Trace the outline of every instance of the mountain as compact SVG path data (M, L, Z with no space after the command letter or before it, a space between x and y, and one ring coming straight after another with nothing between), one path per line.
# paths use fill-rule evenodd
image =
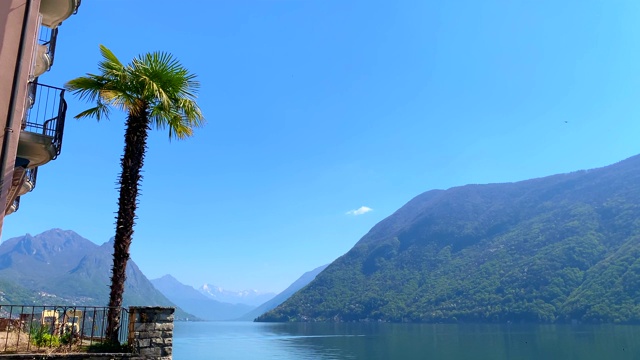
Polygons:
M205 284L197 290L209 298L220 302L236 304L244 304L252 306L257 306L273 298L277 294L273 293L264 293L257 290L229 291L215 285Z
M0 244L0 276L28 288L35 288L41 285L47 285L49 280L53 277L59 276L72 270L81 258L96 249L97 245L73 232L55 229L43 233L34 237L28 234L24 236L6 240Z
M238 320L250 321L255 319L266 312L273 309L285 301L296 292L311 282L321 272L329 265L327 264L314 269L305 273L293 283L283 291L270 300L240 317Z
M461 186L445 190L432 190L417 196L393 214L376 225L349 251L331 264L308 285L275 309L259 317L257 321L357 321L361 320L427 322L505 322L512 321L545 322L568 321L640 323L640 173L640 155L610 166L512 183Z
M164 295L170 300L186 311L204 320L230 320L235 319L253 308L252 306L241 304L237 304L225 303L211 299L192 287L181 283L170 275L166 275L160 278L151 280L152 284Z
M72 231L53 229L35 236L27 235L10 239L0 244L0 301L5 303L22 304L54 305L106 306L108 301L113 245L112 241L99 246ZM127 277L123 302L125 306L139 305L144 306L176 306L156 290L131 259L127 267ZM176 319L189 316L180 309L176 309Z

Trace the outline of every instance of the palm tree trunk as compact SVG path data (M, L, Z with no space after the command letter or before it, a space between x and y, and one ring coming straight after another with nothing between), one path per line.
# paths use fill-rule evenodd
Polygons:
M120 187L113 258L113 262L106 336L108 341L115 344L119 342L119 333L121 312L126 275L126 268L129 257L129 248L131 243L135 221L135 214L137 203L138 188L142 178L141 173L145 155L149 124L147 106L143 106L141 110L129 112L126 123L125 142L124 154L121 159L121 173L119 181Z

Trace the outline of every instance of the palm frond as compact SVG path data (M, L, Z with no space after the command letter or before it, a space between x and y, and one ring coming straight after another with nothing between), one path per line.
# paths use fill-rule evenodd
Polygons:
M196 103L189 99L183 98L171 104L173 105L169 108L164 107L163 104L159 103L151 109L150 116L151 122L155 127L160 129L169 128L169 138L183 139L193 135L193 129L205 125L205 120L200 109Z
M100 45L100 51L103 58L98 64L98 67L102 73L103 76L113 79L120 79L126 75L126 68L120 61L113 53L113 52L103 45Z
M194 100L183 98L176 104L178 110L182 115L185 121L189 126L193 128L197 128L201 127L205 125L205 119L200 108Z
M97 121L100 121L103 117L107 120L110 112L109 107L102 102L98 102L98 103L95 107L87 109L73 117L76 119L87 118L96 118Z
M104 88L107 81L103 78L97 75L87 74L87 76L79 77L68 81L64 86L66 90L71 91L75 95L76 95L82 100L92 101L90 102L96 101L99 95L100 95L100 91Z

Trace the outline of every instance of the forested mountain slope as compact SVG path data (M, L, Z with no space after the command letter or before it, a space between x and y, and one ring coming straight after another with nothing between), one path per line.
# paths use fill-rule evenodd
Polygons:
M268 301L242 316L237 320L244 320L251 321L268 311L276 307L287 299L296 292L308 284L321 272L328 266L328 263L305 273L287 288L272 299Z
M334 262L311 283L275 309L260 317L257 321L350 321L365 320L431 322L470 321L495 322L518 321L550 322L575 320L594 322L640 322L640 155L610 166L512 183L462 186L445 190L432 190L417 196L393 214L376 225L347 253Z

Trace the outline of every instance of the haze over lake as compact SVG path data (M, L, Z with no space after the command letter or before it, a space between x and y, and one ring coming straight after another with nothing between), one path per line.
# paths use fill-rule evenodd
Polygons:
M437 359L442 360L483 359L500 360L577 359L584 360L617 359L640 359L640 326L614 325L538 325L516 324L509 325L445 324L338 323L263 323L241 322L176 322L174 333L174 358L195 360L222 359L238 360L251 359L381 359Z

